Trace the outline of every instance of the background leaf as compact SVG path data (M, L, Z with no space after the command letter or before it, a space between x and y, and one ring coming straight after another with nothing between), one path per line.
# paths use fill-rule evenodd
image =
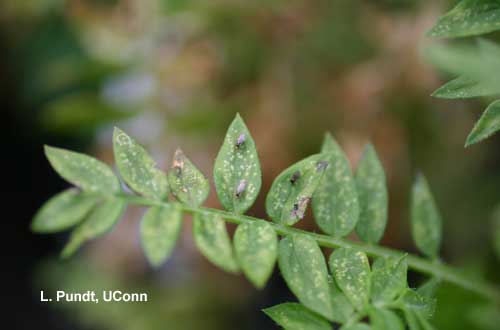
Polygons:
M500 100L497 100L488 106L476 124L471 132L467 137L466 146L470 146L487 138L499 130L500 130Z
M375 150L370 143L365 149L363 156L359 162L355 177L360 208L360 213L358 222L356 226L356 232L361 239L365 242L372 243L378 243L382 237L384 233L387 221L387 216L388 200L385 173Z
M366 254L360 251L357 251L351 248L337 248L331 255L329 261L330 269L338 286L355 307L360 310L364 308L368 301L370 294L371 279L370 266Z
M51 165L64 179L85 191L105 193L115 193L120 191L120 183L109 166L102 162L92 157L79 153L55 147L45 146L45 153Z
M168 204L164 206L156 206L149 208L143 217L141 224L141 240L143 249L148 260L155 267L159 266L168 259L172 252L178 239L182 226L182 210L174 204Z
M225 209L238 213L243 213L252 206L261 188L261 173L260 164L255 144L246 126L238 114L228 129L222 146L215 161L214 170L214 180L217 194L222 205Z
M379 258L372 264L372 280L371 297L374 302L389 303L391 302L400 295L403 294L407 286L407 271L408 267L407 263L406 256L398 258Z
M258 289L264 286L271 275L277 258L278 242L277 234L271 225L264 221L254 221L240 224L235 231L234 240L235 253L240 266L247 277Z
M94 206L97 202L97 197L93 195L81 193L76 189L68 189L54 196L46 202L36 214L33 219L31 226L32 231L40 233L51 233L65 230L79 223Z
M419 174L416 179L413 187L411 199L411 221L412 235L418 249L427 256L432 258L436 258L441 244L442 226L442 222L433 197L429 189L428 183L423 175Z
M325 232L336 237L344 237L354 230L359 216L359 207L356 189L356 185L352 174L349 162L342 150L330 134L327 134L324 140L321 153L325 155L329 165L325 172L324 176L314 194L312 201L312 205L316 222L321 229Z
M286 330L331 330L332 328L327 320L317 314L312 312L300 304L296 303L286 303L278 305L263 310L263 312Z
M239 270L233 251L229 236L226 227L224 220L217 215L197 213L193 214L193 234L196 245L201 253L210 261L215 265L228 272L236 273Z
M98 237L110 231L122 215L126 207L126 203L118 198L110 197L103 201L90 213L87 219L72 232L68 243L64 248L61 255L63 258L71 256L84 242Z
M282 275L290 289L303 305L330 320L333 312L330 299L327 269L323 254L316 242L311 238L301 235L294 235L283 238L280 242L278 255L279 265Z
M177 199L183 203L192 206L201 206L208 196L210 187L208 181L204 176L192 163L184 154L180 149L177 149L174 155L174 159L170 170L167 175L170 189Z
M166 174L156 168L156 163L150 156L145 149L129 136L118 128L114 128L113 144L116 163L119 171L123 179L131 189L147 197L159 200L164 199L168 193L168 186Z
M498 207L494 213L492 225L492 235L493 245L494 251L499 259L500 259L500 207Z
M325 155L317 154L309 157L291 166L282 172L274 181L266 198L266 209L269 216L274 222L290 225L294 224L303 218L308 205L322 178L328 165L325 161Z
M496 0L463 0L447 14L441 17L435 25L429 32L429 36L436 37L460 37L471 36L491 32L500 29L500 3Z

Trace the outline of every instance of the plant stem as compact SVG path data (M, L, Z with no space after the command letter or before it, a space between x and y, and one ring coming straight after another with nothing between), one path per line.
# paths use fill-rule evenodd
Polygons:
M475 279L471 279L451 267L444 264L438 260L434 261L410 254L406 254L409 268L445 281L451 283L489 299L500 304L500 288L489 283L479 282ZM280 236L287 236L297 234L306 235L314 239L321 246L329 248L337 248L341 247L353 248L365 252L367 255L377 257L400 257L406 253L390 248L328 236L278 224L273 222L268 222ZM238 224L254 221L266 221L266 220L244 215L236 214L217 209L202 207L195 207L189 206L175 202L166 202L150 200L139 196L124 194L120 194L119 198L126 199L129 203L147 206L165 206L169 204L175 204L182 208L185 212L190 214L199 213L218 215L228 222Z

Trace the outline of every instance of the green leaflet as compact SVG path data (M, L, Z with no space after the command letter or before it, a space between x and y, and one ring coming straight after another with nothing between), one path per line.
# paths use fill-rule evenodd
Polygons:
M435 330L435 327L431 325L429 321L421 314L420 313L416 313L416 315L417 319L420 324L421 328L424 330Z
M200 206L207 199L209 192L209 185L208 181L204 176L192 163L184 154L180 149L177 149L175 153L171 169L167 175L170 188L172 192L176 197L176 198L183 203L193 207Z
M321 151L326 157L325 160L329 162L329 165L325 172L324 176L314 194L312 201L312 205L316 221L318 225L324 232L337 237L343 237L352 232L357 222L359 214L359 207L355 182L353 178L349 162L342 150L330 134L326 134Z
M302 305L297 303L285 303L262 310L267 315L274 321L286 330L331 330L332 328L328 321L319 315L312 312Z
M36 214L33 219L31 226L32 231L40 233L51 233L65 230L79 223L94 206L97 202L97 197L92 195L82 193L75 189L68 189L54 196L46 202Z
M417 290L417 293L422 296L425 297L431 298L435 297L437 289L438 289L440 284L441 284L441 280L437 278L433 277L424 282Z
M271 275L277 258L278 240L276 232L270 224L264 221L256 221L254 222L240 224L237 228L234 237L234 243L235 251L238 262L248 279L258 288L263 288Z
M72 231L69 241L62 251L61 256L64 258L71 256L85 241L99 237L112 229L112 228L119 219L126 208L126 203L122 200L113 197L109 197L103 201L91 212L86 220Z
M364 308L368 301L370 295L371 277L369 261L365 253L351 248L337 248L331 255L329 261L330 269L338 286L355 307L360 310Z
M379 258L373 263L372 270L372 278L371 297L374 302L389 303L393 301L407 289L407 271L408 267L406 257L405 255L399 258Z
M404 330L405 328L403 323L399 316L392 311L387 309L377 308L373 307L369 309L369 314L371 323L374 330Z
M412 311L416 313L420 314L427 319L431 318L433 315L435 310L436 300L433 298L426 297L419 294L414 290L408 288L403 296L403 300L404 308Z
M486 96L500 94L495 84L491 84L488 82L472 79L466 76L461 76L453 80L452 80L441 87L432 94L433 97L448 99L468 98Z
M411 200L411 225L413 238L419 250L428 257L433 258L437 257L441 243L441 237L442 225L440 216L435 204L434 198L431 193L427 182L424 176L420 174L417 177L413 186Z
M108 193L112 194L120 191L120 185L119 181L109 166L102 162L92 157L79 153L63 149L47 146L45 146L45 153L51 165L61 177L85 191L93 192Z
M291 166L282 172L274 181L266 198L266 210L272 221L286 225L293 225L304 217L308 205L322 178L325 172L325 169L329 166L323 154L315 154Z
M496 0L463 0L447 14L441 17L432 29L427 33L432 37L462 37L482 34L494 31L500 29L500 3Z
M240 116L236 115L227 132L222 146L215 161L214 170L214 181L218 197L223 207L227 210L237 213L243 213L249 209L253 204L261 188L261 173L260 164L254 141Z
M347 298L344 293L342 293L335 283L334 279L329 276L330 296L331 297L332 311L333 313L331 318L332 320L341 324L344 324L354 316L355 310L351 303Z
M360 208L360 214L358 222L356 226L356 232L361 239L365 242L372 243L378 243L382 237L384 233L387 221L388 196L387 195L386 180L384 170L373 147L370 143L365 149L363 156L359 163L355 176Z
M330 298L327 269L323 254L315 240L309 237L301 235L294 235L283 238L279 244L278 257L279 267L283 277L289 288L303 305L330 320L333 311Z
M156 163L142 146L124 132L118 128L114 128L113 145L116 164L123 179L131 189L149 198L160 200L165 199L168 193L168 186L166 174L156 168Z
M193 215L193 233L195 243L201 253L210 261L215 265L228 272L236 273L239 269L234 255L230 240L225 224L224 220L217 215L197 213Z
M149 208L143 217L140 230L142 246L145 254L151 265L155 267L159 266L169 258L174 248L179 236L182 225L182 210L177 206L173 204L168 204L164 206L156 206Z
M487 138L500 129L500 100L497 100L489 105L475 125L473 129L468 136L466 142L465 147L469 146Z
M417 317L415 312L409 309L403 309L403 312L407 323L410 330L421 330L420 324Z

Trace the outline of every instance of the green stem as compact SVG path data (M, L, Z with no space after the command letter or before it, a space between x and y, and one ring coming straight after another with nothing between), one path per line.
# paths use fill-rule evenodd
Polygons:
M408 266L412 269L417 271L440 279L456 285L496 302L500 304L500 289L494 285L471 279L454 269L438 261L433 261L422 258L415 255L407 254ZM347 247L356 249L364 252L368 255L376 257L400 257L406 253L385 247L384 247L328 236L278 224L273 222L269 222L280 236L286 236L296 234L306 235L316 240L319 245L324 247L331 248ZM218 215L228 222L238 224L254 221L264 221L261 219L244 215L236 214L217 209L202 207L193 207L177 203L186 213L205 213ZM138 196L122 194L118 197L125 199L130 203L148 206L163 206L171 203L151 200Z

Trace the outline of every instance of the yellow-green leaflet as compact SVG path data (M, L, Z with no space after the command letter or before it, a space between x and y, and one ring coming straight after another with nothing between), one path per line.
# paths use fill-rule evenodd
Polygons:
M491 32L500 29L500 2L497 0L463 0L447 14L441 17L432 29L428 33L429 36L436 37L458 37L471 36Z
M338 286L340 289L358 310L362 310L367 303L370 295L371 279L370 267L368 259L365 253L351 248L337 248L331 255L329 261L330 269Z
M332 320L339 323L344 324L354 316L355 310L352 304L347 298L344 293L342 293L331 276L329 276L330 293L332 306Z
M385 303L389 303L393 301L403 293L407 287L407 268L408 270L406 255L399 258L387 257L389 258L377 258L372 266L372 276L371 297L374 302Z
M285 238L280 241L278 255L279 267L281 271L282 275L290 289L302 304L313 311L328 319L332 319L333 312L330 298L327 267L323 254L315 240L309 237L302 235L293 235Z
M118 169L123 179L131 189L147 197L159 200L165 199L168 193L168 186L166 174L156 168L156 164L147 151L132 138L118 128L114 128L113 144L115 159Z
M336 237L343 237L352 232L355 227L358 220L359 212L359 207L355 183L348 160L340 147L330 134L326 134L321 151L329 165L312 198L312 205L316 222L324 232Z
M228 272L234 273L240 271L234 255L233 250L224 220L217 215L197 213L193 215L193 232L195 243L201 253L210 261L215 265Z
M72 188L59 193L48 200L36 214L33 219L31 226L31 228L34 232L43 233L49 233L61 231L72 227L80 222L94 206L99 198L93 195L82 193L77 190Z
M329 165L323 154L315 154L291 166L282 172L274 181L266 198L266 209L270 218L275 222L287 225L293 225L304 217L307 208L310 201L320 182L324 175L325 171Z
M113 197L109 197L101 202L89 215L85 221L72 231L69 241L63 249L61 256L65 258L71 256L84 242L102 235L110 231L119 219L126 208L126 203L122 200Z
M120 185L119 181L109 166L102 162L92 157L79 153L55 147L45 146L45 153L51 165L61 177L85 191L92 192L108 193L112 194L120 191Z
M247 277L257 288L263 288L271 275L275 265L277 257L278 238L276 232L270 224L264 221L256 221L254 222L240 224L237 228L234 237L234 246L237 259L240 266Z
M373 330L404 330L405 328L403 322L397 314L390 310L381 308L371 307L369 310L369 314L372 327Z
M411 226L413 239L418 249L428 257L433 258L437 257L441 243L442 227L441 218L438 211L433 197L430 191L427 181L423 175L419 174L416 179L413 186L411 200Z
M499 130L500 130L500 100L497 100L489 105L480 118L476 123L474 127L468 136L466 142L466 146L469 146L487 138Z
M378 243L382 237L384 233L387 221L388 196L387 193L385 173L379 159L373 146L370 143L365 149L363 156L358 165L355 176L359 202L360 206L360 213L358 222L356 226L356 232L361 239L365 242L372 243Z
M214 181L218 197L222 205L226 210L238 213L243 213L251 207L256 199L261 187L261 173L260 164L255 144L246 126L238 114L231 124L227 132L222 146L215 161L214 168Z
M142 246L145 254L151 265L156 267L159 266L169 258L175 246L179 236L182 225L182 211L176 204L168 204L164 206L156 206L149 208L143 217L140 230Z
M328 321L319 315L311 311L302 305L297 303L284 303L263 310L263 312L279 325L286 330L331 330L332 328Z
M171 168L167 175L170 189L177 199L184 204L191 206L200 206L207 199L209 192L209 185L208 181L204 176L184 154L180 149L177 149L175 153Z

